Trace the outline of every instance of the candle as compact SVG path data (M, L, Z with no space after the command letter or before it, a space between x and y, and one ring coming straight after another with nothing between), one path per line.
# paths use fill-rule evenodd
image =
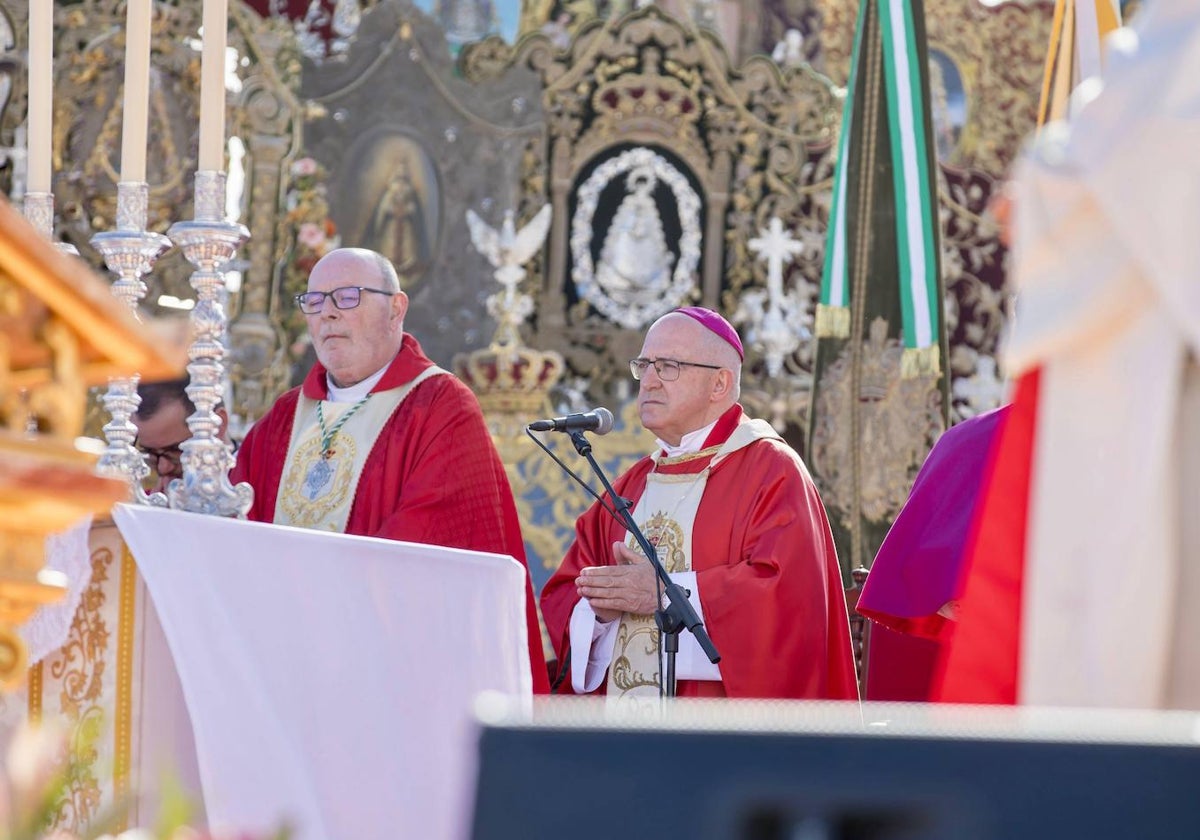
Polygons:
M29 67L28 90L28 163L27 192L51 193L51 173L53 82L52 76L53 56L53 0L43 2L31 2L29 10Z
M150 37L151 0L127 0L125 67L120 181L125 182L145 182L149 93Z
M204 0L202 17L203 33L201 76L200 127L198 171L224 171L225 121L225 78L226 54L227 0Z

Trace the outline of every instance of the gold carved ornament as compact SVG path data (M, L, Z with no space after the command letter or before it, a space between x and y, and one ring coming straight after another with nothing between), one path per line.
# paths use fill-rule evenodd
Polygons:
M186 356L182 346L172 347L150 333L81 260L63 255L5 202L0 204L0 405L8 430L0 433L0 655L0 680L11 685L24 677L23 645L11 628L23 622L38 605L59 598L64 583L42 569L45 536L66 528L86 513L105 513L128 493L124 482L97 477L94 472L96 456L76 449L72 439L82 431L87 387L140 372L147 379L166 379L181 373Z
M751 256L748 244L775 214L809 246L789 270L789 282L814 293L819 283L833 167L832 148L840 113L840 94L829 81L806 65L783 73L766 57L755 57L736 69L713 34L673 19L653 5L626 15L584 25L567 49L559 49L545 33L528 35L510 49L496 38L463 52L461 67L470 80L488 79L515 67L531 69L542 77L546 135L542 143L530 143L522 159L522 191L555 201L556 222L544 266L538 307L537 344L564 348L570 370L587 374L594 389L620 378L625 361L640 340L640 331L617 330L583 300L568 309L557 279L567 275L568 198L578 179L601 157L634 144L669 149L700 184L704 216L703 257L692 299L725 312L736 311L742 291L766 286L764 270ZM790 364L793 369L812 366L807 344Z
M1013 2L990 5L974 0L925 0L925 20L930 51L945 55L957 69L966 98L966 116L954 153L940 162L986 172L994 178L1005 177L1025 138L1035 128L1037 107L1054 2ZM819 0L823 24L820 34L826 69L840 85L847 80L858 5L832 0Z
M943 430L938 376L900 377L903 348L899 339L888 337L888 322L878 317L869 326L869 334L862 346L861 375L857 382L853 379L852 347L848 344L822 377L811 444L811 459L823 475L822 496L827 508L841 517L841 524L848 532L856 529L850 513L858 508L865 520L875 523L891 522L907 498L913 480L929 449ZM853 440L850 413L856 409L860 412L860 441ZM857 483L853 466L857 457L859 464Z

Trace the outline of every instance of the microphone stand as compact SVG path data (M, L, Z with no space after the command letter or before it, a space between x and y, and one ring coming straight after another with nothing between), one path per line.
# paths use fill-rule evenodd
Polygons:
M689 600L687 591L671 580L658 557L657 552L634 521L630 512L631 501L616 494L604 472L593 456L591 443L581 430L571 431L569 436L577 452L586 459L611 499L616 516L633 536L651 564L664 587L668 602L664 608L661 603L655 613L655 620L662 634L666 662L663 685L666 696L676 697L675 658L679 648L679 634L684 627L692 633L711 663L718 663L721 657Z

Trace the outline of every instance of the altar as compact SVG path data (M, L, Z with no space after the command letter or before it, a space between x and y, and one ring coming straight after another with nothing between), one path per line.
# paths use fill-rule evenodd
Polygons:
M111 802L127 790L145 794L128 821L143 825L154 819L157 793L168 777L175 779L202 811L211 830L270 835L286 824L300 840L352 837L465 836L475 779L473 704L480 692L494 691L529 699L532 685L526 642L524 570L506 556L311 531L134 505L114 509L115 528L103 522L93 533L93 583L80 614L98 606L94 618L110 630L81 645L79 620L65 647L37 668L37 701L49 718L80 676L90 676L97 690L91 699L74 705L81 720L102 721L95 762L116 767L112 786L98 780L90 793ZM83 650L102 648L100 667L80 670Z

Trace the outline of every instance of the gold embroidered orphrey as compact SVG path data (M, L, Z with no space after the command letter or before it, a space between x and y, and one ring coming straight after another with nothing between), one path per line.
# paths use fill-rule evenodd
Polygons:
M645 490L632 515L656 552L668 573L690 571L691 537L696 514L707 482L711 465L698 474L664 475L652 470L647 476ZM656 699L660 696L661 664L659 653L661 633L652 614L625 614L621 617L610 667L607 691L609 702L621 700ZM627 534L626 543L634 552L642 553L632 534ZM662 459L657 463L670 464L696 456L686 455L675 459ZM718 447L713 447L698 453L709 457L717 455Z
M818 395L812 445L813 460L824 479L821 492L827 508L849 531L857 527L852 515L855 489L854 453L860 453L858 477L862 517L876 523L893 519L906 499L912 481L932 443L943 430L936 377L901 378L899 369L903 348L898 339L888 337L888 321L877 317L870 325L868 338L862 344L862 374L857 382L853 379L852 348L849 342L824 375ZM851 412L858 412L859 441L853 441Z
M698 510L711 472L728 456L762 439L781 439L769 424L760 420L743 420L723 444L673 458L655 457L655 468L647 476L645 489L633 514L634 519L654 546L668 573L691 571L692 539ZM660 696L661 662L658 651L660 634L652 615L633 615L626 613L622 617L611 662L607 690L608 702L655 699ZM657 467L678 464L705 458L711 459L700 473L674 475L658 473ZM631 534L626 544L633 542Z

